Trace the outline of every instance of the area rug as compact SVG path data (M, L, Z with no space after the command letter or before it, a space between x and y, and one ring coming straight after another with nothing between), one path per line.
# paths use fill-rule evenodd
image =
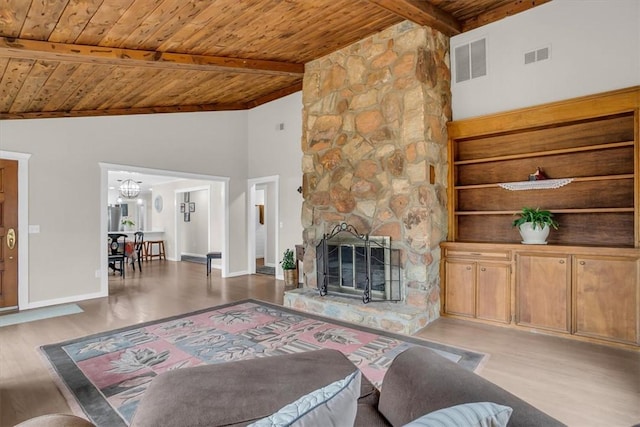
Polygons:
M74 410L80 409L97 426L128 426L138 403L149 383L157 375L168 370L253 358L264 357L329 348L339 349L354 363L371 382L380 387L386 370L395 356L411 346L426 346L470 370L474 370L484 358L483 354L406 336L393 334L308 314L268 303L252 300L246 300L182 315L41 347L65 396Z

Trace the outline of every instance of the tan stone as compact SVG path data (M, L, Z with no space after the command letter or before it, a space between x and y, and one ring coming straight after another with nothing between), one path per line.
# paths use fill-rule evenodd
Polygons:
M438 72L434 52L427 49L419 49L418 51L416 69L416 78L428 88L433 88L437 83Z
M373 160L363 160L357 164L355 172L355 176L360 178L367 179L371 179L377 174L378 170L378 163Z
M367 141L360 138L354 138L346 144L343 149L344 158L350 161L354 162L363 158L373 150L372 145Z
M384 122L384 118L379 110L373 110L360 113L355 117L356 130L362 134L365 135L369 134L378 129Z
M385 330L397 333L400 333L404 332L404 326L402 322L396 320L386 319L385 320L384 318L380 320L380 327Z
M370 133L368 139L374 144L380 144L385 143L393 139L393 133L387 126L383 126Z
M355 111L363 109L377 104L378 91L374 89L367 91L364 93L354 96L351 105L351 109Z
M321 179L318 180L316 185L315 188L316 191L328 191L330 187L331 178L331 174L324 174Z
M391 197L390 203L390 207L393 212L397 218L402 218L407 207L409 203L409 196L401 194L399 195L395 195Z
M425 264L418 264L408 263L405 267L405 275L406 279L410 281L419 283L422 285L417 289L423 288L426 283L427 277L427 270Z
M371 68L375 69L379 69L384 67L388 67L396 61L398 57L396 53L393 50L389 49L382 54L378 56L371 61Z
M355 179L351 187L351 191L356 198L363 199L371 199L375 200L378 190L377 185L373 182L361 179Z
M413 289L408 289L406 297L406 301L407 305L415 307L426 307L426 297L425 292Z
M437 203L437 200L434 187L430 185L420 185L416 190L418 203L422 206L427 207L431 207Z
M393 217L393 213L390 209L386 208L382 209L383 208L379 208L377 211L376 219L379 223L383 223L388 221L392 219Z
M323 222L323 223L334 224L339 224L345 221L345 216L334 212L326 212L321 215Z
M427 166L425 160L418 163L408 164L406 170L407 168L407 175L409 179L412 184L423 183L427 180Z
M393 74L395 78L406 77L413 74L415 65L416 56L412 53L406 53L399 58L397 62L392 66Z
M337 103L336 108L338 114L342 114L349 109L349 101L346 99L342 99ZM332 110L328 110L326 111L330 111Z
M313 206L308 202L304 202L302 207L301 218L301 223L303 227L310 227L313 223Z
M366 216L366 217L373 218L375 214L376 208L376 201L374 200L362 200L357 202L356 206L356 210Z
M404 156L400 150L396 150L386 161L386 168L389 173L393 176L398 177L403 175L405 163Z
M403 219L405 234L405 239L411 248L418 251L430 247L431 220L428 209L423 208L410 208Z
M346 222L351 225L361 234L371 234L371 229L370 224L368 219L366 219L359 215L351 215Z
M381 106L382 113L386 122L389 123L395 122L400 120L401 116L401 107L402 103L399 97L396 93L390 93L385 95L382 101Z
M392 182L392 189L395 194L409 194L411 189L410 182L406 179L393 179Z
M379 70L375 70L368 73L367 78L366 84L370 87L375 87L389 82L393 79L390 71L387 67Z
M315 155L311 154L306 154L303 156L302 163L302 172L305 173L310 173L314 172L314 161Z
M346 70L341 66L335 63L328 71L324 71L321 76L321 81L322 83L320 92L320 96L324 96L343 87L346 79Z
M338 132L342 123L342 117L338 115L327 115L316 118L310 136L310 149L317 151L327 147L332 143Z
M366 66L365 61L361 56L352 55L347 58L346 63L347 77L350 85L362 84L365 82L366 70Z
M339 148L329 149L320 159L320 162L326 170L332 170L336 168L340 164L342 160L341 149Z
M371 234L377 236L389 236L393 242L398 242L402 241L401 226L399 222L388 222L376 228Z
M347 190L339 186L334 186L330 191L331 202L337 211L341 213L348 213L353 211L355 207L356 203L354 198L352 194Z
M416 25L414 28L399 35L395 39L395 46L398 51L415 51L426 42L423 28Z
M414 163L417 159L417 148L416 143L410 143L405 149L405 154L406 160L410 163Z
M335 143L337 146L342 146L346 144L348 139L348 137L347 135L343 133L344 134L340 134L336 140Z
M379 159L383 159L392 154L396 149L395 145L390 143L377 147L376 150L375 157Z
M311 202L313 206L329 206L331 203L331 198L329 194L329 192L323 191L319 192L315 192L310 195L310 200L309 198L310 204Z

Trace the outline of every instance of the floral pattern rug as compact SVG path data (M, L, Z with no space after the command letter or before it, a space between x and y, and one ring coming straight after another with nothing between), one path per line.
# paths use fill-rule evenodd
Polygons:
M263 302L248 300L183 315L51 345L43 346L42 350L51 365L63 392L74 409L79 409L98 426L128 426L140 399L153 378L162 372L194 366L307 351L324 348L333 348L342 351L362 372L371 382L380 387L387 368L395 356L411 346L419 345L426 346L469 369L475 369L483 358L483 354L401 335L391 334L300 312Z

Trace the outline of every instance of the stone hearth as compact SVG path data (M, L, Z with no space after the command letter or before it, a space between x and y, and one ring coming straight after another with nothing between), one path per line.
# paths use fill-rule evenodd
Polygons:
M285 293L285 305L328 316L411 334L438 317L440 309L439 244L447 235L446 185L447 179L447 148L446 123L450 118L450 76L447 37L432 29L405 22L306 65L303 87L303 197L304 289ZM343 222L354 226L360 233L391 237L391 247L401 252L402 298L400 302L371 303L364 305L360 299L317 296L316 263L316 247L326 232Z

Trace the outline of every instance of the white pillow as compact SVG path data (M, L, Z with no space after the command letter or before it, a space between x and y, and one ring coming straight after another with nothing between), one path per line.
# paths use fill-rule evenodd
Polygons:
M310 393L285 406L275 413L246 427L315 427L319 426L328 427L352 427L355 421L357 409L357 402L360 395L361 374L358 370L344 378Z
M489 402L476 402L472 403L463 404L441 409L425 415L405 425L404 427L458 427L462 426L469 427L506 427L513 410L509 407Z

